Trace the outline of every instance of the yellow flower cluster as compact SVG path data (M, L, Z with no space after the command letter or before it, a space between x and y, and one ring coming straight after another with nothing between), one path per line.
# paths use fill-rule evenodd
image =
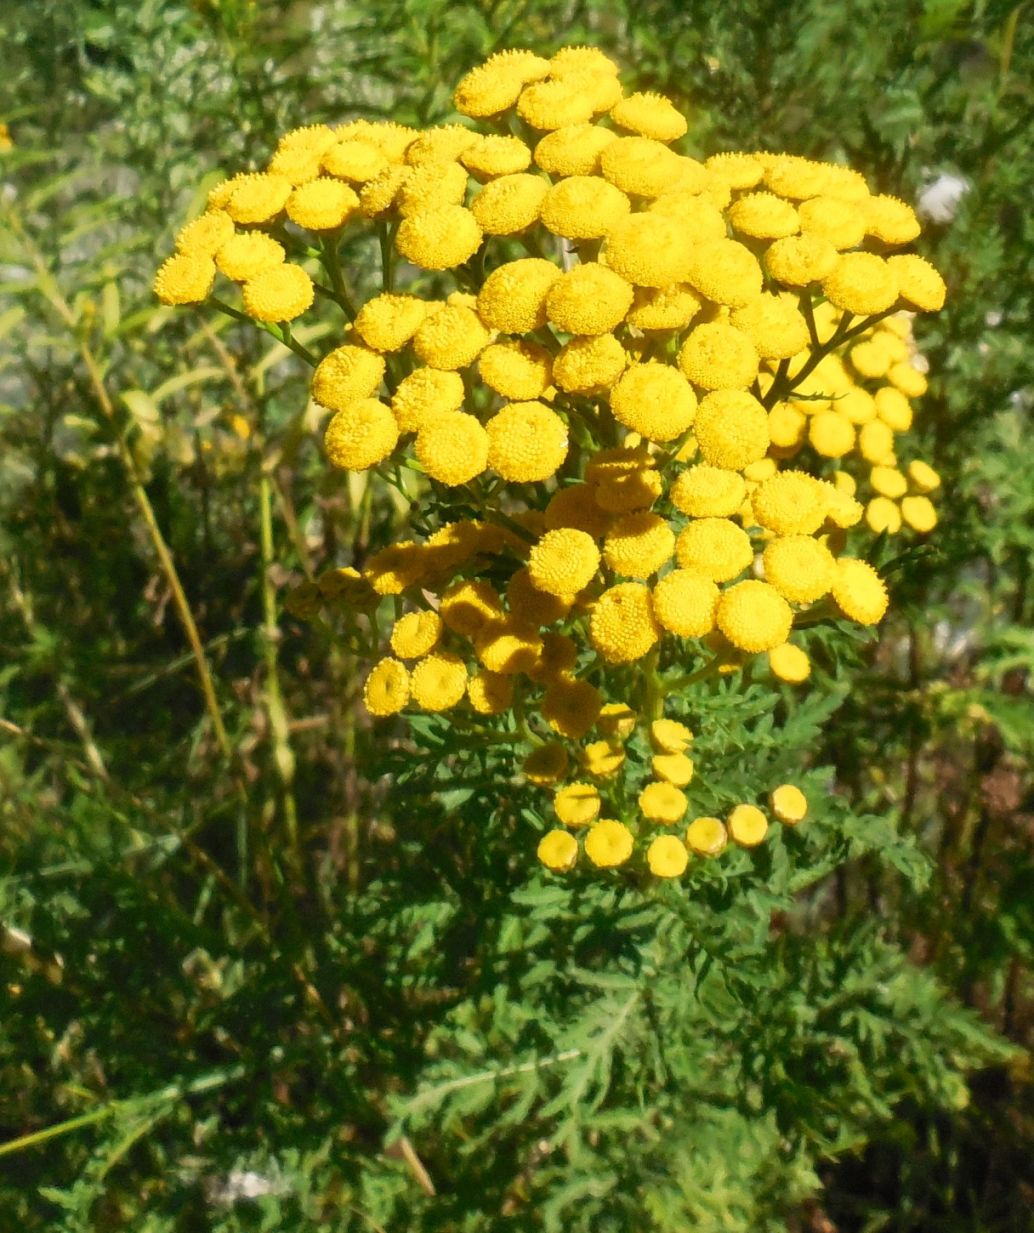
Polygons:
M453 713L457 727L515 734L535 746L522 762L527 782L553 791L557 827L543 838L538 856L552 870L569 870L580 857L603 869L641 859L656 877L674 877L732 842L748 849L763 840L771 817L793 826L808 808L796 786L776 786L765 811L744 801L721 819L702 812L719 804L695 789L688 729L661 716L661 697L739 670L757 656L776 689L809 678L808 628L830 617L875 626L888 608L887 588L864 554L873 535L934 529L937 472L902 446L926 383L910 320L943 304L946 286L931 265L909 249L920 228L909 205L871 190L858 171L785 153L720 153L701 160L675 148L689 126L667 98L623 91L616 65L595 48L567 47L548 59L527 51L502 51L464 76L453 97L462 121L420 131L384 121L310 126L284 134L265 169L233 176L210 192L207 211L183 227L154 287L165 304L195 304L210 296L217 274L241 285L240 310L292 342L288 324L323 296L348 319L313 369L311 398L329 413L322 440L330 463L347 472L374 470L414 500L457 511L420 540L401 540L367 558L361 572L335 570L308 587L303 607L338 604L371 617L395 605L387 648L364 682L365 708L377 718L412 710ZM343 229L379 237L382 291L355 307L337 258Z

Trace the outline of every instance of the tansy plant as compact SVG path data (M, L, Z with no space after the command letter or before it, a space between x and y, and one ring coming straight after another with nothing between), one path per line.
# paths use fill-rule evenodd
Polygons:
M496 54L461 80L453 100L465 121L420 131L385 121L302 127L283 135L265 170L230 177L209 194L207 211L184 227L154 286L165 304L208 304L254 321L313 365L311 398L330 413L323 440L329 464L393 486L410 502L414 537L383 548L356 567L332 568L293 596L294 611L313 615L323 604L349 610L373 654L363 700L378 720L413 711L444 713L458 747L509 746L530 793L551 793L554 822L538 843L538 859L558 873L582 863L678 879L694 861L763 842L772 818L790 827L806 819L809 803L795 784L758 782L755 796L720 816L713 788L693 778L694 699L731 673L768 673L774 692L809 679L809 631L835 618L875 627L887 611L887 587L864 555L874 535L932 531L939 476L909 449L906 435L926 383L909 327L913 313L940 309L946 286L928 261L906 250L921 230L909 205L871 191L857 170L782 153L718 153L702 162L676 150L688 123L664 96L623 91L615 64L594 48L566 47L549 59L518 50ZM382 292L356 305L339 255L343 236L362 227L379 239ZM292 323L335 305L349 322L326 355L314 356L292 335Z

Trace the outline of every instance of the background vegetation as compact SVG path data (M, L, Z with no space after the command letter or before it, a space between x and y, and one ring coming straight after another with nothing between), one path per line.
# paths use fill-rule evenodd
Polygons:
M236 0L10 1L5 11L0 112L14 144L0 155L0 640L0 1229L49 1230L614 1230L1011 1231L1032 1228L1034 1127L1034 798L1032 794L1034 481L1030 466L1034 25L1024 4L927 0L544 3L539 0L331 0L267 6ZM875 648L831 640L825 690L781 705L774 727L761 691L719 689L700 703L711 763L734 780L748 762L799 773L821 804L815 823L694 887L647 894L596 880L561 886L530 870L533 827L505 759L450 759L439 728L376 739L356 713L357 662L334 621L303 624L284 607L293 584L391 540L405 512L362 496L323 465L300 364L247 329L155 305L149 282L179 223L221 171L262 161L285 128L380 114L419 124L447 117L451 83L495 47L599 44L623 64L627 85L663 90L690 114L693 153L760 147L849 160L881 189L909 198L942 172L968 183L954 219L929 227L924 248L950 282L949 307L919 325L932 381L917 431L946 484L938 533L894 572L894 607Z

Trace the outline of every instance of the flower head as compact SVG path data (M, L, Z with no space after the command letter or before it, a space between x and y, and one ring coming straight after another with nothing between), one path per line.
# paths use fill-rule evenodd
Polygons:
M634 842L631 831L621 822L611 819L603 819L592 827L585 840L585 852L594 865L603 868L612 868L624 864L631 856Z

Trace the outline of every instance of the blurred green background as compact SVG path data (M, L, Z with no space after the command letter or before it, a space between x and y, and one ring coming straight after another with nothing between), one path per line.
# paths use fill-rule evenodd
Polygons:
M594 1229L1011 1231L1034 1228L1034 977L1034 698L1034 472L1030 455L1034 142L1034 13L1029 4L883 0L586 1L338 0L276 4L229 0L7 0L0 40L0 392L0 1230ZM451 85L494 49L521 45L544 53L586 41L620 61L626 87L664 91L691 117L687 152L767 148L850 162L879 190L913 200L940 184L920 249L944 272L951 293L945 312L916 324L931 376L916 432L945 481L940 528L896 582L894 609L833 722L813 731L809 753L859 812L889 820L898 857L882 860L877 840L809 888L794 917L822 935L830 965L812 990L788 959L779 977L805 1001L767 1036L763 1090L791 1084L853 1128L801 1149L780 1106L765 1169L753 1139L704 1159L693 1182L635 1180L640 1206L596 1210L591 1169L572 1154L569 1175L590 1178L562 1204L534 1206L538 1122L518 1109L495 1138L453 1114L417 1157L407 1136L381 1151L395 1098L417 1083L443 1024L462 1050L481 996L477 980L443 976L428 954L478 925L432 888L511 894L513 874L483 855L446 874L398 843L387 755L356 715L358 666L329 623L303 624L284 607L292 586L391 538L403 513L384 500L359 517L354 490L327 472L306 407L307 375L284 349L236 325L156 305L149 284L178 227L221 174L263 163L286 128L365 116L426 125L449 117ZM808 997L836 1001L856 977L908 1037L903 1044L871 1008L851 1023L860 1048L836 1090L821 1064L796 1055ZM203 642L225 734L212 725L159 545L167 544ZM691 1114L721 1137L733 1100L715 1088ZM456 1186L431 1201L421 1171L436 1172L456 1170ZM717 1199L696 1209L687 1195L703 1177ZM277 857L302 828L303 865ZM498 1159L476 1172L463 1141ZM617 1118L590 1136L625 1133ZM484 1044L505 1064L508 1044Z

